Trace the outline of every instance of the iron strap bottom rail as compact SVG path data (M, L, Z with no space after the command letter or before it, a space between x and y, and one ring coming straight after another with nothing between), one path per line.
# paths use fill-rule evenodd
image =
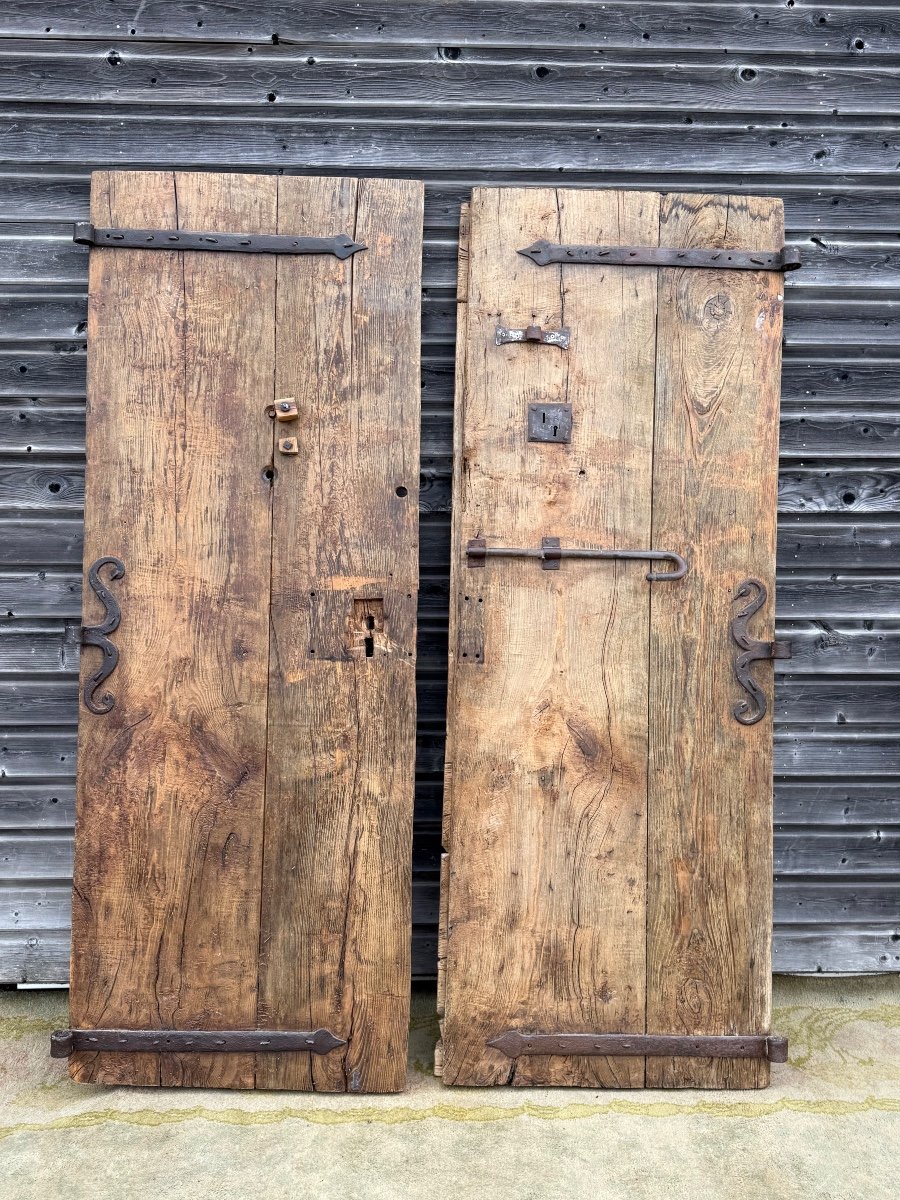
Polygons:
M771 1062L787 1062L787 1038L765 1035L742 1036L736 1035L697 1036L684 1035L571 1033L567 1034L525 1033L509 1030L488 1041L486 1045L499 1050L511 1058L535 1055L699 1057L704 1058L754 1058L767 1059Z
M327 1029L321 1028L314 1031L254 1030L228 1031L89 1029L72 1029L55 1031L51 1035L51 1058L65 1058L78 1051L99 1052L177 1053L251 1053L289 1051L303 1051L319 1054L325 1054L347 1043Z

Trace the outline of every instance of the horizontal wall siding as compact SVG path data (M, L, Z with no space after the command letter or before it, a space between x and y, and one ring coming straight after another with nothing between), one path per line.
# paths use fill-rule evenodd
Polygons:
M805 268L786 277L777 634L794 642L794 658L777 664L775 963L784 972L900 971L900 135L900 10L854 3L826 7L795 0L758 4L478 2L314 5L146 2L127 11L104 0L57 3L6 3L0 12L0 982L58 982L67 978L82 531L87 251L71 242L71 222L87 218L90 169L116 167L378 174L423 177L427 186L423 302L422 582L420 628L414 960L418 977L434 974L445 691L456 251L459 206L474 184L553 185L768 194L785 198L788 242L801 250Z

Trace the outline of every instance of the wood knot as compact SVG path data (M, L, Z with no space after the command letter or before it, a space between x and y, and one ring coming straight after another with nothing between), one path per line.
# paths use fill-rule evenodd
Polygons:
M734 310L732 300L727 294L720 293L708 298L703 307L701 322L704 329L711 330L717 330L732 320Z

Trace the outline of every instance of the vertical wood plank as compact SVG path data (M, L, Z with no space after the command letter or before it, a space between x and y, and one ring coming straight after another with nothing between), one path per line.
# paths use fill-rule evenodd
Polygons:
M485 536L489 544L535 546L548 534L570 545L635 547L649 538L656 299L655 274L652 270L538 268L515 252L535 240L655 244L658 227L657 195L478 188L472 198L462 441L454 497L450 727L450 818L447 826L448 950L443 1077L446 1082L639 1086L643 1081L642 1059L521 1058L515 1064L484 1043L507 1028L555 1031L644 1029L645 828L649 585L641 563L563 563L560 572L543 572L533 560L490 560L484 570L467 569L461 552L470 536ZM528 443L526 408L532 402L570 402L575 412L571 444ZM520 327L531 323L573 329L571 350L531 345L494 346L496 324ZM483 657L469 653L476 639L463 635L475 619L483 625Z
M419 308L423 187L418 182L282 178L279 182L279 230L349 234L369 247L349 260L284 258L278 268L277 393L296 396L300 410L301 454L278 459L273 526L269 741L260 969L260 1024L270 1028L329 1028L349 1044L326 1056L258 1056L257 1086L324 1091L397 1091L405 1085L410 963L410 866L415 726L415 619L418 576Z
M769 698L769 717L754 726L742 726L732 717L732 705L742 696L731 671L736 650L728 635L736 588L746 577L758 577L769 589L769 605L758 615L755 637L773 637L777 447L783 276L736 271L662 270L659 283L659 334L653 511L654 547L686 549L691 570L683 581L652 596L649 857L648 1032L694 1034L748 1034L769 1032L772 843L771 666L759 663L754 669ZM784 243L781 201L743 197L669 195L662 203L660 245L777 249ZM768 1082L768 1062L752 1060L647 1059L648 1086L755 1087Z
M256 1016L255 961L259 928L259 880L264 785L271 489L261 472L270 460L272 431L263 409L272 398L274 263L264 256L99 250L90 255L89 394L85 564L110 553L125 560L126 578L112 585L121 603L120 663L110 682L117 706L103 717L82 710L80 723L71 1002L72 1025L136 1028L253 1028ZM275 221L276 181L244 176L111 172L94 176L91 213L96 225L272 231ZM253 1056L80 1054L69 1061L73 1077L90 1082L245 1087L253 1084ZM94 621L98 604L86 591L85 623ZM97 664L92 651L83 655L82 680Z

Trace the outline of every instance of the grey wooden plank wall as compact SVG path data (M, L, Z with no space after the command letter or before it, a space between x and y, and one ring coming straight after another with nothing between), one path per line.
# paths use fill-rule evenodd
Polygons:
M870 972L900 969L900 557L900 264L898 188L900 89L900 9L863 4L590 2L239 4L151 0L127 7L104 0L34 4L7 0L0 12L0 754L0 981L62 981L67 973L83 475L86 252L70 242L70 222L87 216L89 170L107 166L412 175L427 180L424 310L421 667L416 856L416 973L433 974L444 691L456 236L459 205L475 182L771 193L785 198L789 241L801 247L806 267L786 280L778 631L795 642L795 659L780 666L777 694L776 966L784 972Z

